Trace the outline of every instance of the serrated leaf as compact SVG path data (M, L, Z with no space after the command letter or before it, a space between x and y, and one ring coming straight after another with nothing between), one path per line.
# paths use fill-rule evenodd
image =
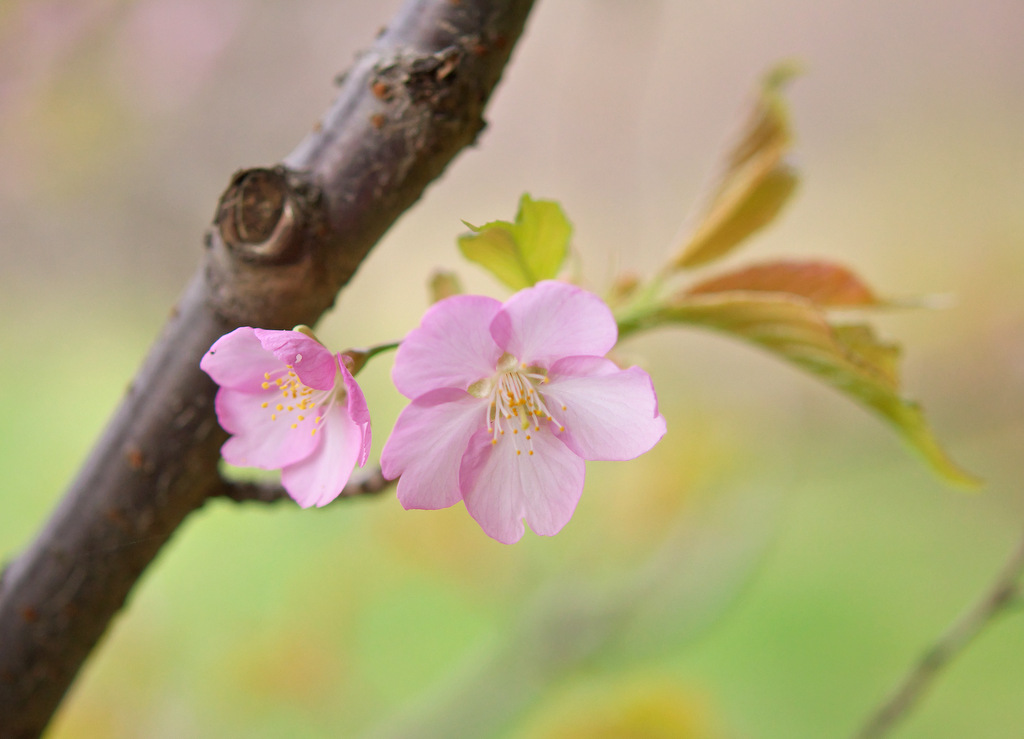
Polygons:
M919 452L937 473L952 483L970 487L977 487L981 482L953 462L941 447L928 425L918 404L901 396L897 369L898 347L879 341L867 325L832 327L822 313L810 300L793 295L738 291L727 293L677 297L646 324L666 322L683 323L721 331L759 346L812 374L878 414L892 425L915 450Z
M795 169L783 161L792 143L788 112L780 90L797 73L794 65L781 65L766 75L736 142L727 155L718 181L692 232L672 262L676 268L685 269L700 266L725 256L751 235L773 221L795 190L798 180Z
M882 304L866 284L849 269L833 263L821 261L800 261L780 260L752 266L700 282L687 291L690 296L739 290L788 293L805 298L819 306L830 307L864 307Z
M556 277L565 259L572 231L572 227L558 203L550 200L533 200L527 193L521 198L515 222L495 221L478 227L465 223L474 232L458 237L459 248L466 258L483 266L502 282L515 290L531 286L539 281Z

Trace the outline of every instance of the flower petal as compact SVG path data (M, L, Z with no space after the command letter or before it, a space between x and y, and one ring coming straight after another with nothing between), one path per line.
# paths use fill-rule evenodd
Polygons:
M337 405L330 410L316 434L319 439L318 445L311 455L297 462L284 467L281 476L282 484L292 498L303 508L326 505L338 496L348 481L363 447L363 430L352 419L344 407Z
M277 417L270 408L261 407L263 402L276 403L279 399L277 387L255 393L242 392L222 387L215 397L215 409L221 425L228 432L234 434L222 447L222 455L228 463L238 466L248 466L266 469L276 469L296 462L310 455L318 445L318 437L310 434L312 420L308 418L293 429L291 418Z
M551 413L566 430L559 438L585 460L629 460L647 452L662 438L666 430L665 420L658 412L657 400L650 376L637 366L622 371L610 360L598 357L570 357L559 360L550 368L549 381L543 387L544 399Z
M253 392L260 390L260 385L264 380L264 373L281 369L282 363L270 352L264 349L251 327L240 327L218 339L201 359L200 366L216 383L222 387Z
M610 310L599 297L580 288L558 281L541 281L531 288L522 290L509 298L490 324L491 335L499 346L526 364L547 364L561 357L580 355L604 356L615 344L617 339L617 325Z
M553 435L545 430L532 435L532 456L525 440L520 442L519 455L511 438L503 436L497 445L491 444L491 435L485 430L476 433L471 439L460 469L460 484L467 510L489 536L505 544L516 543L524 534L523 517L536 534L548 536L558 533L573 515L583 489L585 470L584 461Z
M392 378L398 390L408 398L417 398L434 389L452 387L465 390L473 383L492 374L502 352L495 344L487 327L501 306L499 302L488 297L457 295L438 302L428 309L419 327L411 331L398 348L392 372Z
M397 496L405 509L436 509L451 506L461 499L458 480L459 465L471 437L476 430L486 427L487 400L476 398L461 390L447 388L431 392L415 400L402 411L381 454L382 473L387 480L399 477Z
M282 331L255 329L255 335L264 349L274 354L282 365L290 365L303 383L309 387L321 390L329 390L334 386L339 360L321 344L307 335L297 331Z
M370 416L367 403L359 385L339 357L339 365L347 396L346 406L348 416L354 424L358 427L360 435L360 447L357 460L361 468L367 461L371 447L371 431Z

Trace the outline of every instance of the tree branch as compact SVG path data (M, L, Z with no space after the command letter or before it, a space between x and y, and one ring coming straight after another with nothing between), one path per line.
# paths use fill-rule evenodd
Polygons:
M990 589L924 653L899 686L872 715L856 736L856 739L876 739L884 736L906 717L925 695L943 669L966 648L980 632L1015 604L1019 604L1022 596L1021 578L1024 573L1024 536L1022 536Z
M280 484L274 483L224 481L220 495L236 502L274 503L291 499L288 493ZM335 500L340 500L367 495L375 495L391 488L397 481L383 478L382 471L378 468L370 474L356 481L350 481L344 488Z
M0 580L0 737L39 736L83 663L145 569L188 514L225 489L216 467L224 438L212 409L215 385L198 368L199 359L216 338L242 324L277 329L316 322L385 231L462 148L472 143L484 125L482 111L524 26L533 0L408 0L391 25L342 79L337 99L318 126L278 167L238 172L221 199L199 268L97 445L38 537L7 569Z

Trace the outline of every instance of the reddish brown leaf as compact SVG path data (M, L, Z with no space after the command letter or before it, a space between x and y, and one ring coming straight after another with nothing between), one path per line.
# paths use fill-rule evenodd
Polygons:
M880 302L870 289L851 271L837 264L820 261L775 261L749 267L700 282L688 291L689 296L741 290L748 291L785 293L802 297L822 307L850 307L880 305Z

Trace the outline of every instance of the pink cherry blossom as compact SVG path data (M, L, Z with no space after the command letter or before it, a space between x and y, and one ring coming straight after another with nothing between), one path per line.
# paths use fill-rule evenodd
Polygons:
M232 465L282 470L281 482L291 497L303 507L326 505L340 494L357 462L361 467L367 460L371 442L370 417L364 396L340 354L332 354L311 336L299 331L275 331L242 327L218 339L201 360L200 367L220 385L214 405L221 426L233 436L221 447L224 459Z
M439 509L461 501L488 535L503 543L514 543L524 535L524 519L535 533L550 536L561 530L573 514L584 486L585 460L629 460L649 451L666 432L649 374L636 367L623 370L603 356L617 343L617 326L609 309L595 294L561 282L543 281L512 296L505 304L483 296L453 296L434 304L398 348L392 375L397 389L412 401L400 415L381 455L382 472L389 479L399 478L397 494L404 508Z

